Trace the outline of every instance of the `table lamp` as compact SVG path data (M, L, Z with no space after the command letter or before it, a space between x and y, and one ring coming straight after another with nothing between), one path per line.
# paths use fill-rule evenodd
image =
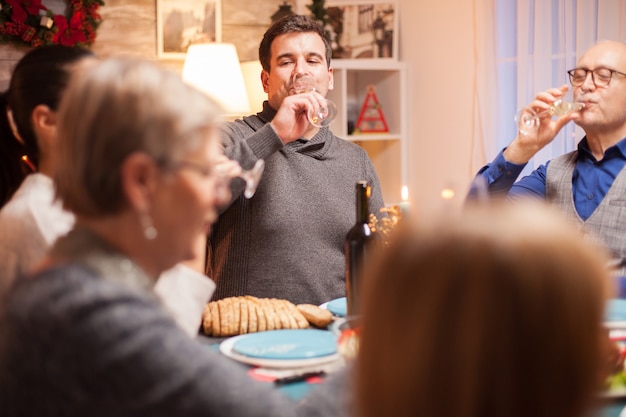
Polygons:
M189 45L182 72L183 80L209 95L221 104L227 116L242 116L251 113L245 84L235 46L227 43L201 43Z
M263 89L261 78L262 66L259 60L254 61L249 61L241 62L241 68L246 86L249 102L251 112L256 113L262 111L263 107L263 102L268 99L268 96Z

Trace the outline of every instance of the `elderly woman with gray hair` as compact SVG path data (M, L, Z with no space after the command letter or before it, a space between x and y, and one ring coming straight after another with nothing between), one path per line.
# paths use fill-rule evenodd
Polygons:
M219 206L229 199L229 190L215 169L218 162L233 170L220 151L217 126L220 109L212 100L182 82L179 76L152 63L125 59L108 59L94 65L71 82L59 111L59 166L55 176L59 196L66 208L76 214L76 224L68 235L58 240L45 260L28 279L19 279L0 305L0 409L5 416L22 415L184 416L189 415L252 416L315 415L331 411L330 398L340 398L337 389L342 380L330 381L298 407L270 386L251 380L241 366L189 338L162 308L151 289L158 274L193 256L197 243L205 238L217 216ZM324 395L324 390L333 390L333 395Z

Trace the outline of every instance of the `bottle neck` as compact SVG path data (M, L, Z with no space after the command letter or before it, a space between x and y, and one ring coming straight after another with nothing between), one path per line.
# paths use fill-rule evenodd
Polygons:
M369 197L371 193L371 188L366 181L359 181L356 185L356 219L357 223L368 223L369 219Z

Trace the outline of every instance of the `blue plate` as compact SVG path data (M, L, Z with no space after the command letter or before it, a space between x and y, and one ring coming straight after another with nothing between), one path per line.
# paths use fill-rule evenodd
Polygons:
M337 351L337 339L336 335L328 331L312 329L294 329L290 330L277 330L254 333L238 337L232 347L233 352L246 356L254 358L269 359L287 359L285 360L316 358L335 354Z
M612 299L607 302L605 317L605 322L626 322L626 299Z
M347 301L346 297L342 297L333 300L327 303L327 308L334 316L341 317L345 317L347 313Z

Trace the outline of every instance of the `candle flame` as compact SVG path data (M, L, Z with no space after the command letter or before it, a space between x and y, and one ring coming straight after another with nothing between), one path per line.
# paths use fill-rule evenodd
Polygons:
M408 201L408 187L405 185L403 185L401 191L401 197L404 202Z
M454 190L450 188L444 188L441 193L441 197L444 199L449 200L453 198L455 194Z

